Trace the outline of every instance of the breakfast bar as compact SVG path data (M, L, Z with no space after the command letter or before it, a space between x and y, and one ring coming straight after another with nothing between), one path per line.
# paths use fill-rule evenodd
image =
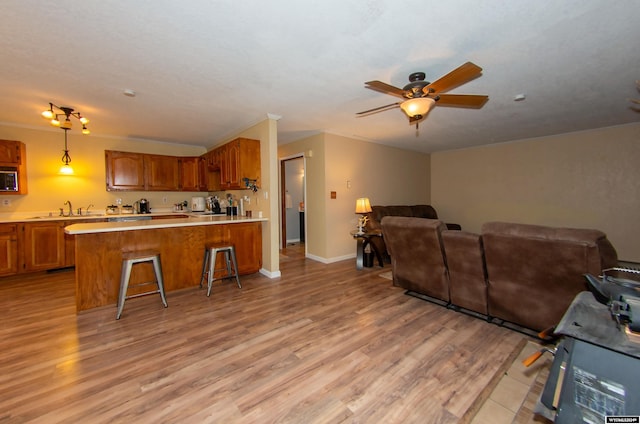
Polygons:
M205 243L233 243L236 247L239 275L245 275L258 272L262 265L262 223L267 218L254 218L231 216L206 216L122 222L101 222L73 224L66 227L64 232L75 237L76 312L117 303L123 252L154 250L160 253L166 292L199 286ZM147 269L142 269L130 278L138 282L147 281L153 272L151 266Z

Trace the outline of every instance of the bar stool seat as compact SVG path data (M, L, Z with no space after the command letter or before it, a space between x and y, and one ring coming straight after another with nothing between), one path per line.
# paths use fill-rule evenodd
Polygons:
M124 306L125 300L137 297L158 293L160 294L161 300L165 308L168 306L165 295L163 277L160 259L160 253L156 251L133 251L131 252L123 252L123 255L120 288L117 309L117 314L116 319L120 319ZM145 282L136 284L130 286L129 282L131 275L133 265L147 262L151 262L153 266L156 281ZM128 296L127 294L129 287L139 287L149 285L155 285L157 289Z
M235 278L239 288L242 288L239 278L235 248L233 244L229 243L206 243L204 251L204 255L202 271L200 283L200 288L202 288L206 275L207 281L207 296L210 296L212 285L215 280L220 280L230 278ZM225 268L214 269L218 253L224 253ZM226 270L226 275L216 278L215 275L215 271Z

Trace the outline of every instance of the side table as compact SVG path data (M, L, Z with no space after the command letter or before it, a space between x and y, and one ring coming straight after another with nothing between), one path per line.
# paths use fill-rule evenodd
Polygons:
M360 270L363 269L364 263L364 252L367 245L369 245L375 254L379 264L382 268L384 265L382 254L381 254L373 243L369 243L372 237L382 237L382 230L377 230L367 231L363 233L358 233L357 229L350 232L352 237L356 239L357 243L356 269Z

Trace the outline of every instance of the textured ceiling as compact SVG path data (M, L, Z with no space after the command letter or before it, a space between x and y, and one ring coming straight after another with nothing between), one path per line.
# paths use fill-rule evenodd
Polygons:
M627 99L638 96L634 82L640 78L640 3L636 0L531 0L486 1L336 0L308 1L166 0L56 1L21 0L3 2L0 18L0 93L2 100L0 122L35 128L50 128L38 114L51 102L75 108L91 119L92 134L157 140L210 147L274 113L282 117L277 125L280 144L320 132L327 132L423 152L430 152L637 122L640 117ZM484 68L483 75L449 93L488 94L490 99L481 110L436 107L416 131L399 108L359 118L356 112L395 102L396 98L363 88L365 81L380 80L402 88L411 72L424 71L431 82L469 60ZM136 97L123 96L124 89L136 90ZM525 101L514 101L514 95L526 94Z

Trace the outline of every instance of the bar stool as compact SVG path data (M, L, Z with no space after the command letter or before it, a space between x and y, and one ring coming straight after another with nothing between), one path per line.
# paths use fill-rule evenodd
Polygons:
M239 278L236 255L234 245L229 243L209 243L205 245L203 264L200 284L200 288L202 288L205 277L207 275L208 288L207 291L207 296L210 296L213 281L231 278L235 278L239 288L242 288ZM215 265L218 253L224 253L224 258L226 266L225 268L215 269ZM214 276L216 271L224 270L226 268L227 275L217 278ZM232 266L233 264L233 273L232 270Z
M123 252L123 256L119 296L118 301L116 319L120 319L124 306L125 300L151 294L160 293L161 301L165 308L168 306L166 301L163 278L160 259L160 253L156 251L139 251L137 252ZM136 287L149 285L153 284L157 286L156 290L141 293L129 296L126 295L129 288L129 282L133 265L152 261L154 270L156 281L145 282L132 285L130 287Z

